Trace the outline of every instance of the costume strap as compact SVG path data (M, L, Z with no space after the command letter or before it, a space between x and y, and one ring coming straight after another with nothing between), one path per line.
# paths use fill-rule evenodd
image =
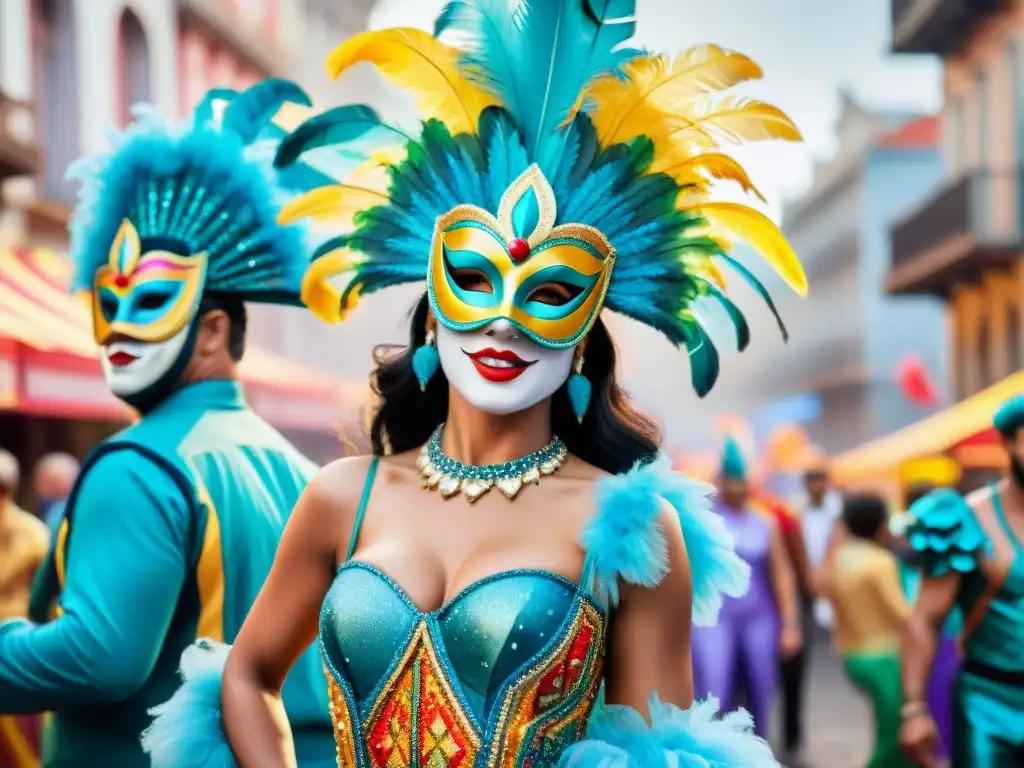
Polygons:
M372 490L379 463L379 456L374 456L371 461L364 484L353 528L345 558L345 562L349 561L352 557L355 551L357 545L359 533L365 516L365 513Z

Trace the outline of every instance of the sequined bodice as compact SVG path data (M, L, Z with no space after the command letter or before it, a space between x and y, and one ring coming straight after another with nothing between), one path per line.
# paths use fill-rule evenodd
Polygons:
M581 736L600 680L605 631L604 612L578 585L545 571L518 570L501 573L474 583L431 613L421 613L398 584L377 568L356 560L342 564L321 611L320 636L329 678L340 765L367 768L471 768L475 766L553 767L562 751Z

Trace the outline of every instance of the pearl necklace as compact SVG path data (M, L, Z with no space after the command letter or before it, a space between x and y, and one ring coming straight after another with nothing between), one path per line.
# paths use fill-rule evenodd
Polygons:
M567 455L567 450L562 440L556 436L543 448L519 459L499 464L483 465L470 465L452 459L444 453L440 444L445 424L441 424L421 450L417 464L424 488L439 491L444 498L452 497L461 490L468 501L473 502L495 486L509 499L514 499L525 484L538 484L542 475L551 475L562 466Z

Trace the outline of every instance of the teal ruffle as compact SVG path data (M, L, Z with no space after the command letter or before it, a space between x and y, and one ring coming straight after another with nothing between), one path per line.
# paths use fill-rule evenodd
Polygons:
M654 693L649 700L650 726L638 710L625 706L604 706L595 710L590 722L587 737L567 750L559 761L559 768L653 768L663 766L677 768L780 768L767 742L755 735L751 716L742 709L719 717L717 700L712 696L685 709L661 701Z
M169 701L151 710L156 719L143 735L143 748L150 756L153 768L238 768L222 725L221 714L221 680L229 649L227 645L201 640L184 651L181 666L184 683Z
M990 545L986 534L978 522L971 508L960 494L950 489L938 489L915 502L909 510L912 520L907 531L908 542L917 554L917 561L926 575L937 578L953 572L964 574L972 572L977 568L980 555L988 552Z

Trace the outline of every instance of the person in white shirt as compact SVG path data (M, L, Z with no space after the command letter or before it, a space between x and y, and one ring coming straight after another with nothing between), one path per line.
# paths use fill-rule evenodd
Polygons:
M842 497L831 485L827 463L823 454L815 450L805 464L803 479L804 490L791 505L797 512L805 551L813 573L817 573L825 561L837 522L842 513ZM831 624L831 607L823 600L805 592L803 596L804 610L804 643L799 654L783 661L781 670L783 715L783 745L787 764L796 764L803 742L803 699L807 669L814 636L814 624L827 629Z

